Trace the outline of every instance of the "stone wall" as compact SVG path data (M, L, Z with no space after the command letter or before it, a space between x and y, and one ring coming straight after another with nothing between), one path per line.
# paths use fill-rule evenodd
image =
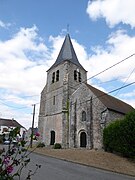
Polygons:
M87 148L91 148L100 149L102 146L102 136L100 122L101 117L101 113L105 108L105 106L100 102L98 98L95 97L95 96L85 84L82 84L75 93L71 96L70 105L70 147L75 147L73 146L80 147L80 134L81 132L85 132L87 135ZM87 115L86 119L87 120L83 122L82 119L82 111L85 111Z
M68 147L69 141L69 113L67 107L67 103L72 93L79 87L80 83L79 81L75 81L74 78L74 70L81 72L81 75L82 81L86 81L86 71L82 68L78 69L78 66L77 66L69 61L64 61L66 62L62 63L58 66L51 69L47 72L47 81L46 85L41 94L40 107L39 122L39 126L40 132L42 135L42 140L49 146L50 136L49 132L50 134L51 129L55 131L57 135L56 136L56 141L63 144L61 145L64 147ZM59 81L52 83L52 76L54 71L56 75L57 70L59 70ZM54 97L55 99L55 104L54 101Z
M62 143L62 115L61 113L56 115L50 116L46 116L44 119L44 132L43 130L44 137L43 141L44 141L46 145L50 145L51 135L51 131L54 131L55 133L55 143Z

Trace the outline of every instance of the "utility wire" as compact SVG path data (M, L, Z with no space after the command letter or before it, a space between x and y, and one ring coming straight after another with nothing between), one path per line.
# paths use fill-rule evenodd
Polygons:
M107 93L109 94L122 89L134 84L135 84L135 82L131 82L133 83L130 83L126 85L120 87L109 92Z
M28 106L32 105L30 104L28 104L22 107L17 107L10 105L9 105L6 103L0 102L0 104L2 104L13 109L19 109L17 110L22 109L30 108ZM35 103L36 105L40 103ZM1 100L0 99L0 101L1 101Z
M101 97L106 96L112 93L127 87L132 85L135 84L135 80L134 82L128 84L120 87L108 92L109 93L105 93L101 91L102 94L91 99L94 100L95 100ZM79 104L81 104L85 103L91 100L85 100L87 101L83 101ZM74 103L70 104L72 105L76 104Z
M17 97L16 98L8 98L8 99L7 98L0 98L1 101L10 101L10 100L19 99ZM29 96L22 96L21 98L29 98L29 97L35 97L40 95L29 95ZM20 97L19 97L20 98Z
M133 54L132 54L129 56L116 63L111 66L96 74L87 79L87 80L82 81L80 85L78 88L80 88L80 87L82 84L82 83L87 82L88 79L89 80L96 77L97 76L112 68L121 63L134 56L135 54L134 52ZM0 103L3 104L9 107L18 109L18 108L8 105L5 103ZM51 97L47 99L45 100L47 101L53 98L54 97ZM64 92L60 93L56 95L55 96L55 97L61 94L64 94L62 93ZM74 88L79 85L76 85L71 88ZM35 95L33 96L37 96L39 95ZM38 104L40 103L35 103ZM24 108L26 107L21 107Z
M86 80L82 81L80 85L80 86L78 85L73 86L72 88L76 88L74 87L79 86L78 88L76 89L80 88L80 87L82 84L83 83L87 82L87 80L89 80L99 75L100 74L101 74L108 70L121 63L134 56L135 54L135 53L133 54L132 54L129 56L116 63L111 66L96 74L92 76ZM55 96L55 97L60 95L64 93L62 92L56 95ZM51 99L53 99L53 97L51 97L45 100L47 101Z
M135 55L135 53L131 55L116 63L111 66L96 74L87 79L88 80L89 80L99 75L112 68L121 63Z
M95 83L98 85L99 85L108 83L118 81L120 77L118 78L116 78L111 80L100 82Z
M122 86L124 86L131 76L134 72L135 71L135 67L124 82ZM119 93L121 89L120 88L118 92L117 90L117 93L114 95L118 95L118 93Z

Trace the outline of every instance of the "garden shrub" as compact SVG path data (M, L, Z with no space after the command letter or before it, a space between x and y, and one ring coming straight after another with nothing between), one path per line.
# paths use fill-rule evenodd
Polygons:
M37 148L44 147L45 147L45 144L42 142L40 142L37 146Z
M62 147L60 143L55 143L54 145L54 149L61 149Z
M105 151L113 152L117 152L123 155L123 156L130 157L135 157L135 111L128 113L123 119L119 120L117 120L113 122L106 127L103 132L103 142Z
M2 138L0 138L0 144L4 143L3 142Z

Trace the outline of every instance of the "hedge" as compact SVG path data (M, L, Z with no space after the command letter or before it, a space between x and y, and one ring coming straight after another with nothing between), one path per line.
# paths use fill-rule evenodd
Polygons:
M117 120L113 122L106 127L103 132L103 142L105 151L113 152L117 152L123 155L123 156L130 157L135 157L135 111L133 111L126 115L123 119Z

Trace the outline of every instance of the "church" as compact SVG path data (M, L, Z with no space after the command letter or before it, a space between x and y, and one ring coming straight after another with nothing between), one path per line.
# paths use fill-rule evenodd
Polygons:
M47 79L46 84L41 93L40 105L38 126L41 137L41 141L45 143L46 146L53 145L56 143L60 143L62 146L62 148L77 148L100 149L103 147L102 136L104 127L106 127L110 122L123 117L127 113L133 110L133 107L126 103L118 99L103 92L92 86L87 83L87 72L79 62L76 54L69 34L67 34L62 45L61 49L55 62L47 71Z

